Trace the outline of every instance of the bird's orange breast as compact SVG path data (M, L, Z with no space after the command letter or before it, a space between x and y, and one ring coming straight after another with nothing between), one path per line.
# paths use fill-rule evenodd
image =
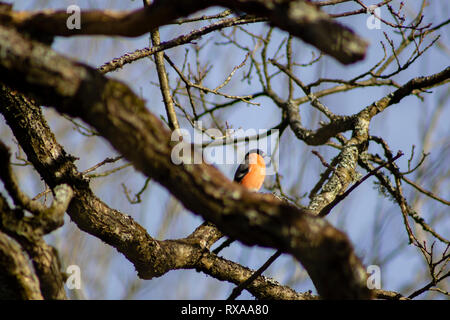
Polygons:
M258 154L251 154L249 160L249 171L242 180L241 184L247 188L254 191L259 191L262 186L264 182L266 172L266 168L264 159Z

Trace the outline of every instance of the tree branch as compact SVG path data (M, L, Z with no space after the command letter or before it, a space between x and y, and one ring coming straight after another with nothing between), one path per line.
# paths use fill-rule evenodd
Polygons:
M97 198L93 194L89 187L80 182L80 174L76 169L71 156L66 154L64 150L56 141L50 129L47 125L39 108L18 93L1 86L0 95L0 101L5 108L1 110L17 139L26 152L29 159L50 185L63 175L65 181L75 190L75 197L67 212L79 228L95 236L114 247L128 258L134 265L140 277L146 279L161 276L171 270L180 269L195 269L218 279L228 281L235 284L240 284L253 271L238 264L218 257L213 253L209 253L209 248L224 235L214 225L205 222L186 238L174 240L158 241L149 236L143 228L127 215L110 208ZM246 289L257 298L264 299L313 299L308 293L299 293L268 278L258 277L255 282ZM16 226L8 231L13 235L17 235L17 223L9 224ZM34 239L34 244L43 244L39 239ZM52 257L47 252L43 257ZM29 240L25 245L33 244ZM25 234L21 230L18 234ZM48 149L42 148L44 144Z
M14 27L20 30L30 31L34 34L40 34L64 36L85 35L115 35L133 37L139 36L159 27L170 23L174 20L212 6L221 6L268 18L271 24L286 31L332 56L342 63L346 64L355 62L364 58L368 43L358 36L350 29L335 21L306 0L289 0L283 1L269 0L216 0L212 1L200 0L157 0L147 7L130 12L103 10L82 11L80 19L83 26L79 29L69 29L66 24L69 16L65 10L32 12L16 12L8 8L3 8L0 13L0 23Z
M170 140L170 134L157 117L150 113L143 103L128 87L117 81L106 78L95 70L82 64L73 62L55 53L45 45L25 38L13 30L0 28L0 51L3 55L0 61L0 72L6 76L1 80L39 98L40 103L54 106L60 112L81 118L96 129L103 136L140 171L163 185L190 210L218 226L222 232L246 244L277 248L293 255L305 267L322 298L370 298L370 293L366 286L366 273L347 236L333 227L326 221L266 194L255 194L235 183L231 183L219 170L205 163L175 165L171 158L173 144ZM149 253L159 249L161 255L165 255L163 248L153 241L142 228L129 218L107 208L96 208L100 201L81 202L85 197L96 199L80 180L82 187L77 190L69 208L83 230L97 235L123 252L137 267L141 276L154 276L158 270L148 271L149 266L157 267ZM63 173L50 177L46 167L42 175L50 186L68 177ZM113 217L118 219L111 230L106 220ZM84 215L86 202L93 207L86 211L94 213L90 215ZM117 225L126 226L126 230L118 231ZM55 159L62 155L60 150L54 154ZM94 228L100 224L104 226L103 231ZM135 232L140 238L130 235L129 231ZM73 164L63 169L73 168ZM39 69L39 77L35 72ZM8 121L11 126L16 125Z
M170 89L168 77L166 69L164 63L164 52L160 51L155 54L155 62L160 85L162 95L168 119L169 127L173 130L180 128L176 115L174 108L174 104L170 93ZM151 41L153 46L160 46L160 34L158 29L151 30Z
M21 248L16 241L7 236L6 234L0 231L0 299L5 300L17 299L32 300L43 300L39 287L39 281L31 269L28 263L27 258ZM0 210L2 210L4 204L6 204L5 200L0 194Z

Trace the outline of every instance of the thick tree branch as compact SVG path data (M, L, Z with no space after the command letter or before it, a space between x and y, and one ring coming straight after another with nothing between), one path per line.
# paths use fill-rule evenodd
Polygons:
M372 118L390 106L396 104L415 90L427 88L446 83L450 77L450 66L438 73L429 76L416 78L412 79L398 89L361 110L360 112L350 116L339 116L325 112L330 119L329 123L314 131L303 127L297 104L293 101L277 102L285 112L291 129L298 138L309 145L321 145L325 143L330 139L345 131L352 130L352 138L346 142L339 155L332 161L336 163L336 167L327 183L323 186L321 192L317 194L314 192L308 208L318 213L325 207L333 203L340 194L342 194L350 183L355 180L356 174L355 170L361 153L366 150L368 144L369 132L369 125ZM295 78L287 69L276 62L277 66L291 77L295 79L297 84L301 87L305 87L300 80ZM330 211L324 210L321 215L326 215ZM306 93L310 92L306 89Z
M355 183L351 188L335 197L333 201L328 204L320 211L319 216L325 216L340 202L346 197L355 189L367 179L389 163L394 161L403 155L403 154L400 150L397 155L392 159L388 162L386 162L382 164L373 170L371 171L362 178Z
M410 299L406 298L399 293L392 291L383 290L379 289L374 289L373 292L374 296L379 299L392 300L408 300Z
M4 233L17 241L26 252L33 263L34 270L31 275L26 276L29 282L35 275L40 280L37 280L38 289L32 289L40 294L21 298L25 299L42 299L42 297L46 299L65 299L66 297L63 278L61 272L56 250L45 243L40 229L32 218L25 217L23 213L19 210L14 210L9 207L5 199L0 194L0 235ZM25 267L29 265L28 260L22 252L18 253L14 254L16 260L24 264L20 268L21 272L28 272ZM15 247L10 247L11 251L8 253L4 252L0 252L0 259L6 259L9 254L16 251ZM11 269L6 270L6 274L13 271L14 267L10 265Z
M210 253L205 253L199 261L197 269L218 279L228 281L238 285L244 283L255 274L255 271L249 269ZM317 300L318 296L314 296L309 293L298 293L286 286L282 286L278 282L263 276L258 276L249 284L244 288L258 299L283 300Z
M71 199L73 194L72 189L66 184L56 186L54 189L54 198L52 204L49 208L36 201L31 200L18 188L18 184L10 166L10 156L9 151L5 145L0 140L0 178L16 204L26 209L31 209L34 215L33 217L27 217L18 209L14 212L5 208L0 214L0 228L18 241L26 251L32 260L37 275L40 281L40 285L42 294L46 299L66 299L64 285L56 250L46 244L43 238L44 235L60 227L64 222L63 217Z
M370 298L370 293L366 286L366 273L347 237L324 220L281 201L270 195L254 194L237 184L232 183L215 168L204 163L175 165L171 160L173 143L170 139L170 134L157 117L148 112L144 104L128 87L117 81L107 79L92 68L71 61L56 54L44 44L28 40L13 30L0 28L0 51L2 55L0 70L6 77L1 80L39 98L41 103L55 106L58 111L81 118L96 129L103 136L140 171L162 184L190 210L217 225L224 233L246 244L278 248L293 255L304 265L322 298ZM135 228L135 232L145 238L137 239L128 233L119 232L117 228L110 230L107 223L100 236L120 250L126 244L131 252L123 252L133 261L137 262L138 270L149 268L148 251L160 250L164 254L163 248L157 248L145 231L128 217L116 214L118 220L116 224ZM101 220L106 218L103 214L78 216L79 223L84 229L98 234L100 230L92 230L94 225L102 224ZM84 205L79 199L95 197L82 190L87 194L76 194L68 210ZM63 173L49 179L51 184L59 182L65 177ZM150 247L142 247L142 243L147 243ZM92 224L90 219L100 219ZM61 155L61 148L54 156ZM88 212L98 209L92 206ZM55 163L49 159L46 163Z
M39 286L39 281L29 265L26 256L16 241L9 237L4 233L0 231L0 299L5 300L19 299L30 300L43 300ZM3 210L3 206L7 203L5 200L0 194L0 210Z
M67 184L59 185L54 188L54 199L51 206L47 207L38 201L31 200L29 197L20 190L18 183L10 165L10 154L8 148L0 140L0 178L3 182L10 195L13 199L16 205L21 207L33 213L35 216L30 219L34 229L41 235L46 234L54 230L63 225L63 216L73 196L73 191Z
M171 270L178 269L195 269L218 279L238 284L245 280L253 271L238 264L218 257L214 254L209 252L209 248L224 235L214 226L205 222L190 235L184 239L160 241L153 239L129 216L110 208L93 195L92 191L84 184L80 182L81 173L77 172L71 156L66 154L62 148L56 141L50 129L44 119L40 109L17 92L12 92L5 87L1 85L0 96L0 104L5 107L1 110L17 139L26 152L28 157L40 174L46 178L46 183L50 185L63 174L66 182L74 189L76 197L72 201L74 205L68 207L68 213L72 219L82 230L86 231L113 246L125 255L135 266L140 277L146 279L161 276ZM265 277L258 277L253 285L246 289L258 299L313 299L308 293L302 294ZM17 236L19 221L14 220L10 225L9 232ZM24 245L37 244L42 244L42 240L31 238ZM11 222L9 214L4 218ZM52 256L47 253L44 257ZM44 144L48 148L41 148Z
M134 37L144 34L156 28L170 23L174 20L212 6L222 6L267 18L271 24L284 30L312 45L335 58L342 63L347 64L363 59L366 52L367 42L358 36L351 30L335 21L306 0L286 0L282 1L270 0L216 0L212 1L200 0L157 0L147 7L134 11L128 12L103 10L81 11L81 19L82 27L78 29L70 29L66 26L69 15L65 10L54 11L50 10L35 12L16 12L5 7L0 12L0 23L16 27L17 29L30 31L34 34L40 34L64 36L83 35L114 35Z
M450 78L450 66L445 69L435 74L429 76L425 76L412 79L402 86L395 91L391 93L387 96L375 102L371 105L367 107L359 113L366 113L369 119L378 114L384 110L391 105L399 103L403 98L411 94L415 90L421 90L443 84L448 82Z

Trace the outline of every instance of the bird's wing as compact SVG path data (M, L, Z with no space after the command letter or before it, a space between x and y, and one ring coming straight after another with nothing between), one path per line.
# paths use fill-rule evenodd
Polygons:
M239 183L245 176L249 171L249 165L247 162L243 162L245 163L240 164L236 171L234 178L234 181Z

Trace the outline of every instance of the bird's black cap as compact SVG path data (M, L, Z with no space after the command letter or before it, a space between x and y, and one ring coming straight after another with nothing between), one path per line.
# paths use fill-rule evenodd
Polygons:
M245 157L248 158L249 155L253 153L256 153L262 156L263 157L267 156L266 155L262 150L258 149L253 149L251 150L247 153Z

